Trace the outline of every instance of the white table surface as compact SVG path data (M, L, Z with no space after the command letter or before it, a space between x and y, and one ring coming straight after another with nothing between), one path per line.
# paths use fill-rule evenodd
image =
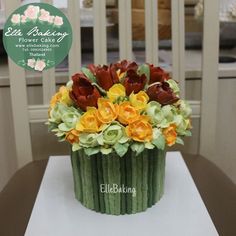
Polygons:
M103 236L142 236L214 236L218 234L209 215L186 166L179 152L167 152L166 168L165 191L164 195L160 201L154 206L145 212L132 215L114 216L97 213L82 206L74 197L72 173L70 159L68 156L54 156L50 158L29 222L26 232L26 236Z

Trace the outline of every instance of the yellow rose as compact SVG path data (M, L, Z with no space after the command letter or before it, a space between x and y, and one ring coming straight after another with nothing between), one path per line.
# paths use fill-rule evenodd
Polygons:
M63 86L61 86L59 90L59 92L61 95L60 102L64 104L69 106L72 105L72 101L69 95L69 91L67 87Z
M131 106L130 102L124 102L119 105L119 113L118 118L119 122L125 125L129 124L139 119L140 115L138 111L132 106Z
M57 93L53 95L50 101L50 107L51 109L55 106L58 101L59 103L60 97L61 99L61 95L58 91Z
M176 141L177 135L176 129L176 125L175 124L171 124L167 129L166 127L163 131L163 134L165 138L167 145L170 146L174 145Z
M135 94L132 92L129 97L130 102L132 106L133 106L138 110L140 111L145 109L149 100L149 98L147 94L143 91L141 91L136 94Z
M63 86L61 86L59 90L51 99L50 104L50 108L52 109L56 104L56 103L60 102L64 104L69 106L72 105L72 101L69 95L69 91L67 87Z
M120 97L124 96L123 97L126 95L125 88L122 84L115 84L108 90L107 95L110 101L113 102L119 97L122 96Z
M101 98L98 99L98 104L97 117L100 122L104 124L105 123L110 123L116 119L118 115L118 106L117 104L113 104L109 99Z
M153 134L152 127L150 123L149 122L149 117L142 115L141 115L139 119L130 124L126 127L126 132L127 136L131 138L136 141L141 142L149 142L152 140Z
M81 132L86 132L91 133L98 132L101 130L102 126L101 122L97 119L97 109L93 107L89 107L86 112L82 115L76 125L76 130L80 131Z
M78 138L79 132L75 129L73 129L69 131L66 135L66 139L68 142L72 144L79 141L79 136Z

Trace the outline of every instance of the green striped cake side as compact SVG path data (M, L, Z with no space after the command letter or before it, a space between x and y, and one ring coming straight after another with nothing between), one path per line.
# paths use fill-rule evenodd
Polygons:
M132 214L144 211L159 201L164 192L165 166L165 160L166 152L161 150L155 149L150 150L146 149L140 154L137 156L129 149L125 156L121 157L114 153L107 155L103 155L100 153L90 156L86 155L83 150L76 151L71 153L71 159L74 183L75 198L79 201L86 207L97 212L115 215Z

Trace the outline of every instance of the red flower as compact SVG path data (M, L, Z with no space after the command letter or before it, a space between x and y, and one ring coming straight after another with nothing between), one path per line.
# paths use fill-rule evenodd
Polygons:
M179 98L174 94L173 90L172 90L167 82L163 82L163 83L152 85L148 88L147 93L151 101L156 101L163 105L172 104L179 100Z
M97 107L97 101L99 97L101 97L99 92L96 87L93 86L84 74L80 73L78 73L72 76L73 83L72 87L72 91L70 91L70 95L71 99L75 102L78 107L85 111L88 106Z
M129 96L132 92L137 93L144 88L146 82L146 78L145 74L142 74L141 76L136 73L136 71L130 69L130 70L127 71L127 73L126 77L124 81L124 86L126 89L126 94Z
M102 67L100 66L99 65L96 69L96 78L98 83L101 87L107 91L108 90L114 85L112 84L118 83L119 81L119 79L114 68L103 65Z
M111 65L112 68L115 68L116 71L120 69L120 71L121 73L129 70L134 70L135 72L138 68L138 66L136 62L126 61L128 60L123 60L121 61L120 61Z
M159 67L155 67L152 65L150 65L150 79L149 84L151 84L157 82L163 82L169 79L170 78L168 73L166 73L163 69Z

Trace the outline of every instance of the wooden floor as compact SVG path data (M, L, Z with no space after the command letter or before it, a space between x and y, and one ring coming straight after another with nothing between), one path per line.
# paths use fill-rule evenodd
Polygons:
M236 187L224 173L208 160L200 156L184 155L184 158L187 165L199 191L212 219L220 236L232 236L236 235L236 226L235 222L236 216ZM0 236L20 236L24 235L37 194L45 169L47 161L35 161L27 165L16 173L0 194Z

